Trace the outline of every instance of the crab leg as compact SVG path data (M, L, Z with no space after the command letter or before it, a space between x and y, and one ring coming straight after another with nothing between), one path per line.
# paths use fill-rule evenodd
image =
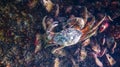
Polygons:
M85 26L86 27L81 30L83 34L84 34L90 30L93 26L95 21L95 17L93 17L91 21Z
M94 16L90 22L89 21L90 28L92 28L95 22L95 18Z
M84 11L83 16L85 24L86 23L88 18L88 12L86 7L84 7Z
M80 41L83 41L87 39L96 34L96 28L93 32L83 35L80 39Z
M85 29L86 29L87 32L89 29L89 27L88 27L82 30L83 34L83 35L80 40L82 40L82 41L96 34L97 29L100 24L105 20L106 16L99 22L97 23L99 24L95 25L96 26L91 29L93 30L91 30L87 33L85 33Z
M106 14L103 19L99 22L98 23L98 24L94 26L96 27L91 28L93 29L88 32L88 33L93 32L97 27L98 29L98 25L99 27L101 23L105 20L106 16Z
M60 47L55 49L55 50L52 51L53 54L60 50L61 49L65 47L66 46L60 46Z
M84 7L83 17L84 19L85 24L86 23L88 18L94 16L86 9L88 8ZM92 18L94 19L96 18ZM93 20L93 21L94 21L95 20ZM92 21L92 23L93 23L93 22Z

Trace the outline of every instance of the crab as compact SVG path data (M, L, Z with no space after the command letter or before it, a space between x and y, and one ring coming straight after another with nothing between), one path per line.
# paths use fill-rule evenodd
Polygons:
M56 33L52 30L56 27L56 25L57 27L59 22L53 20L52 18L48 20L47 19L47 16L44 17L42 22L43 26L46 31L46 35L48 39L48 43L51 44L59 45L61 46L52 51L52 53L54 53L65 47L77 44L78 42L82 42L87 39L96 34L97 31L99 26L100 26L105 19L106 17L106 15L99 21L95 23L95 18L96 17L92 16L92 20L89 22L87 22L87 18L88 19L90 15L87 13L89 13L86 7L83 9L85 10L83 14L83 18L81 17L73 17L67 20L67 24L65 26L64 24L64 29L59 32ZM69 26L67 29L66 26ZM47 25L46 23L45 25L46 22L47 20Z

